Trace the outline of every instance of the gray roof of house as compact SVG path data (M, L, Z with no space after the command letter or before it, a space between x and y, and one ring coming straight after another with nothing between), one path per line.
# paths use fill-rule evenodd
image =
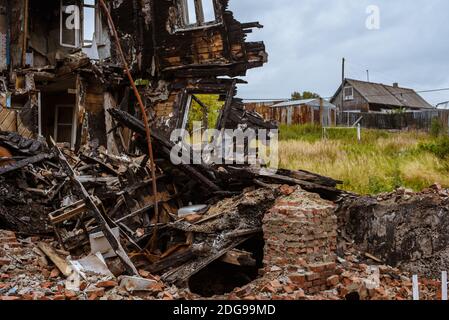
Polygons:
M417 108L424 109L435 108L431 105L412 89L391 86L383 84L362 81L350 79L346 79L347 83L353 86L355 90L361 94L369 103L374 104L387 105L397 107Z
M272 108L277 108L295 106L307 105L313 107L320 107L320 100L315 98L315 99L294 100L280 103L273 105ZM324 100L323 103L324 107L327 108L332 109L336 109L336 106L332 104L328 101Z

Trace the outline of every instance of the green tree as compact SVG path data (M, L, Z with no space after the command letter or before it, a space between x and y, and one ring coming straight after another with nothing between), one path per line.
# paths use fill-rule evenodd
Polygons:
M308 91L304 91L303 93L296 91L294 92L293 92L291 96L292 100L296 100L311 99L320 98L320 95L316 93Z
M302 94L299 92L296 91L292 93L291 96L292 100L302 100Z

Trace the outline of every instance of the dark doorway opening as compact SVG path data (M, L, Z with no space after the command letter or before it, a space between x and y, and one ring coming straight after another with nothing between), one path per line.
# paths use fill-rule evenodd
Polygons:
M75 78L71 77L72 78L62 79L57 82L42 86L41 91L41 117L42 135L48 140L51 136L57 143L66 143L72 147L74 146L76 138L76 83Z

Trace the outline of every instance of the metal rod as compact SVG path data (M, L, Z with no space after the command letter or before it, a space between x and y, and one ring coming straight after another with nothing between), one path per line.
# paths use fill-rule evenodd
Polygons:
M22 57L22 67L25 67L26 65L27 46L28 30L29 10L29 2L28 0L24 0L24 13L23 20L24 18L23 25L23 30Z

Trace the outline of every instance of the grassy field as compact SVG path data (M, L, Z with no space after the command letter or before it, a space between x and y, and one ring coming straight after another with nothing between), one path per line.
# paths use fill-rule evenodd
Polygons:
M398 187L403 187L419 191L435 183L439 183L445 187L449 187L449 137L436 136L420 132L392 132L377 130L362 130L362 141L358 143L356 137L356 130L332 130L328 132L328 138L323 140L321 128L312 126L281 126L279 149L281 167L287 169L303 169L344 181L343 189L363 194L375 194L391 191Z

